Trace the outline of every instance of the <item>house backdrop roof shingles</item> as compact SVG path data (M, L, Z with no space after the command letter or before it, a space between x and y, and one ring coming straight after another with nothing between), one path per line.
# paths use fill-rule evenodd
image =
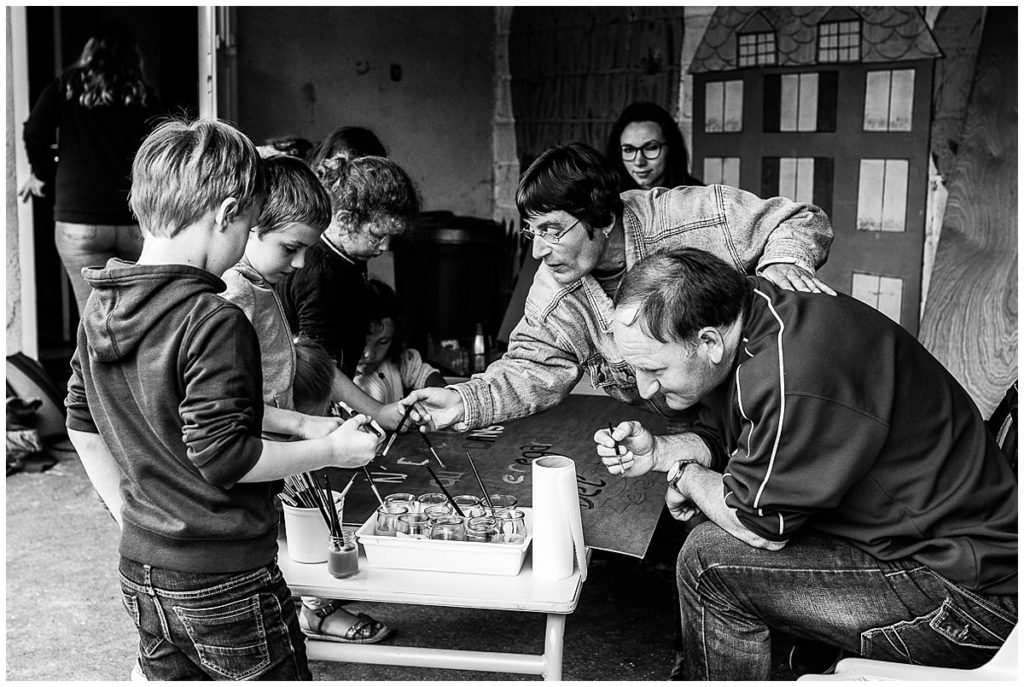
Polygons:
M689 72L698 73L738 69L735 34L758 11L775 27L778 58L778 66L808 66L817 64L817 28L819 21L834 7L826 6L764 7L717 7L691 63ZM914 7L858 7L849 7L862 17L862 62L887 62L939 58L942 54L921 13Z

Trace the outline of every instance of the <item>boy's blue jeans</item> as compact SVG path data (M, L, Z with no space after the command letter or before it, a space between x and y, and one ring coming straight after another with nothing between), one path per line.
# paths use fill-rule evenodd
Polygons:
M139 632L139 663L148 680L225 680L250 679L273 680L312 680L307 664L304 640L289 589L276 563L244 573L209 574L180 572L156 568L121 557L120 572L123 602Z
M1017 595L985 596L960 587L911 559L883 562L838 539L815 535L800 535L779 552L752 548L709 521L691 531L678 557L677 576L682 620L683 680L765 680L770 678L771 650L769 629L839 647L866 658L945 667L974 668L991 658L1016 624Z

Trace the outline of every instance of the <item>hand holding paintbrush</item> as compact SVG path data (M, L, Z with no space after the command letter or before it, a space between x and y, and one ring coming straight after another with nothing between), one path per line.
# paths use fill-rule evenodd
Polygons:
M613 447L615 452L615 456L618 460L618 466L620 469L619 476L624 476L625 469L622 462L620 454L620 445L614 437L614 427L610 421L608 425L609 436L613 442Z
M601 428L593 435L598 455L609 472L614 475L636 477L643 475L655 468L655 436L639 422L634 420L628 420L615 425L609 423L607 429Z
M395 429L387 439L383 448L379 455L382 458L386 457L398 435L409 418L413 410L413 406L409 405Z
M383 450L380 454L381 459L386 456L399 432L409 418L414 408L412 404L406 406L406 410L402 418L391 437L387 441ZM430 440L424 432L417 428L416 430L428 448L428 449L441 468L445 469L446 465L439 457Z

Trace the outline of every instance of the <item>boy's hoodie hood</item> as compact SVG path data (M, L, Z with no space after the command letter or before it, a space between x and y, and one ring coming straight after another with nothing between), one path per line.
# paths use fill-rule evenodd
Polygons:
M91 359L103 362L117 361L132 353L149 329L159 323L168 312L203 293L221 293L226 286L219 277L202 269L184 265L139 265L114 258L103 268L85 268L83 276L93 289L85 309L83 325Z

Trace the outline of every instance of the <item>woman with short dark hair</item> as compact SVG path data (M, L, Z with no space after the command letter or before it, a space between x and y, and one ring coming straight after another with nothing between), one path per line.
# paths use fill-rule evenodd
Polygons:
M643 399L638 393L635 375L609 333L613 300L625 273L649 254L674 248L697 247L713 253L739 272L759 274L785 289L833 293L829 287L814 276L814 271L825 261L833 235L831 224L821 208L779 197L764 199L740 189L724 186L684 186L618 193L615 168L590 146L574 143L545 150L523 174L516 196L522 234L531 241L532 255L541 262L526 300L523 317L512 332L507 353L468 381L442 389L413 390L401 403L416 404L415 420L432 428L454 427L458 432L533 414L561 402L587 371L595 387L624 402L666 410L661 398Z

